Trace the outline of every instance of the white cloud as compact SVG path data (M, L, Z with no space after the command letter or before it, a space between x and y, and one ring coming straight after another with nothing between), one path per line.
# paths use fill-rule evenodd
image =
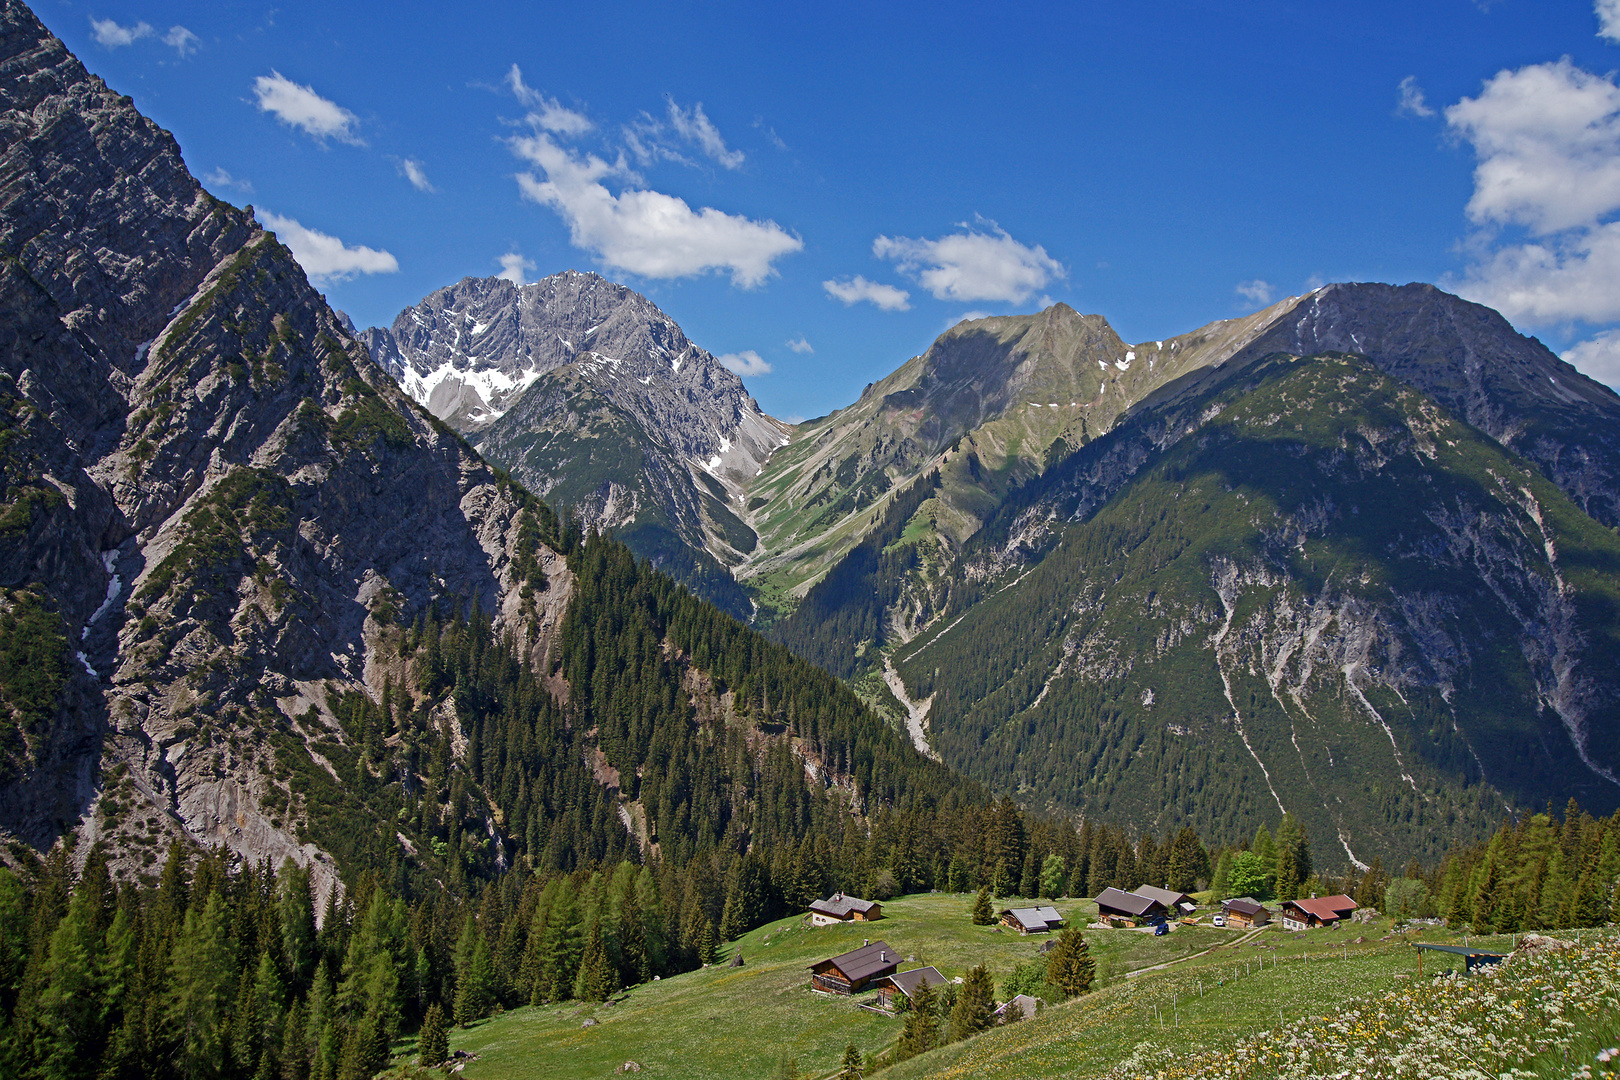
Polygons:
M182 25L175 25L160 39L163 43L175 49L179 56L183 58L196 51L200 43L199 37L191 31Z
M411 184L416 190L432 194L436 190L428 179L421 163L413 159L406 158L399 161L398 166L401 173Z
M880 236L873 242L874 255L894 261L902 272L914 277L938 299L964 301L985 300L1021 303L1054 279L1066 278L1066 269L1039 246L1029 247L1014 240L1004 231L990 223L993 232L980 231L963 223L963 231L934 240Z
M717 356L716 360L724 367L740 376L746 377L769 374L772 370L771 365L754 350L745 350L737 353L730 353Z
M770 220L756 221L708 207L694 211L683 199L660 192L630 188L615 196L602 181L610 177L632 178L623 160L611 165L592 154L580 156L555 144L547 134L540 132L511 140L512 152L543 170L545 180L524 172L516 177L523 196L558 212L569 226L573 245L596 254L609 266L650 278L677 278L721 269L729 271L734 286L755 288L774 273L773 261L803 248L803 241Z
M728 150L718 130L705 114L701 103L697 103L690 112L683 111L671 97L667 103L671 125L681 137L696 145L709 157L728 169L736 169L744 163L745 156L742 151Z
M128 27L122 26L112 19L99 20L92 18L91 23L94 38L97 43L109 49L132 45L136 41L154 33L154 27L143 21Z
M587 117L563 106L555 98L548 98L524 83L519 66L514 63L508 73L506 80L508 86L519 101L531 110L528 119L534 125L559 135L576 136L592 130L593 125Z
M1499 73L1486 82L1478 98L1465 98L1444 111L1450 128L1474 145L1478 159L1474 193L1466 209L1473 221L1525 225L1539 236L1594 223L1620 206L1620 90L1611 77L1599 77L1576 67L1569 58Z
M1426 104L1425 95L1422 89L1416 85L1416 77L1409 75L1398 84L1399 98L1396 110L1397 115L1405 114L1423 118L1435 116L1435 110Z
M356 145L364 145L354 131L359 121L355 114L320 96L309 86L297 84L273 70L271 76L257 76L254 86L258 109L274 115L284 123L302 130L320 141L330 138Z
M1235 288L1235 292L1246 300L1263 306L1269 304L1275 296L1275 287L1265 281L1258 278L1238 284Z
M815 350L805 336L801 335L799 338L790 340L785 343L787 348L796 353L801 354L813 354Z
M223 168L217 168L203 177L206 183L214 187L223 188L232 188L245 194L252 195L254 189L252 183L245 179L240 179L235 177Z
M1441 284L1465 297L1496 309L1511 321L1527 325L1542 325L1574 319L1596 324L1620 319L1620 221L1592 229L1574 230L1562 236L1498 249L1474 264L1463 277L1448 279Z
M515 252L500 256L499 262L503 270L495 277L509 281L518 286L524 285L527 280L526 273L536 269L536 262Z
M393 254L363 246L347 246L338 238L307 228L296 220L259 209L255 215L285 243L307 274L312 284L319 285L344 281L359 274L394 273L399 269Z
M1593 339L1576 344L1563 354L1562 358L1590 377L1613 387L1620 388L1620 329L1612 329L1597 334Z
M841 301L847 306L863 301L872 303L884 311L904 311L910 309L909 292L887 284L870 281L863 276L857 275L845 281L827 280L823 282L824 290L831 296Z
M1620 43L1620 0L1595 0L1594 10L1599 22L1599 36L1612 42Z
M993 313L980 310L971 310L963 313L947 323L947 328L966 322L971 322L990 317Z

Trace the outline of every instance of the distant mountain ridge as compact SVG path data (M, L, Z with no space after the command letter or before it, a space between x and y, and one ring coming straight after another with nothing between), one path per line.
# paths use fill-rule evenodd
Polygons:
M521 286L496 278L469 278L439 290L399 314L389 328L372 328L361 335L375 359L410 395L469 438L484 455L556 505L576 512L585 526L615 530L632 548L732 613L747 618L751 606L726 569L754 549L755 535L738 517L742 490L791 429L763 413L735 374L690 341L675 323L644 296L591 273L569 271Z

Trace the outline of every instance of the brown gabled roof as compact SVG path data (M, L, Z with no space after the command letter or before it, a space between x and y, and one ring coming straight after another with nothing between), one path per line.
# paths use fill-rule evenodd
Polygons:
M1153 898L1127 892L1111 887L1106 889L1093 900L1100 907L1104 906L1138 916L1147 914L1157 907L1163 909L1165 905Z
M909 998L913 998L919 984L925 982L931 987L944 984L947 980L938 970L930 965L887 976L887 981L891 982Z
M1187 893L1146 885L1142 885L1135 890L1136 894L1157 900L1168 908L1176 907L1185 902L1192 902L1192 897Z
M900 959L896 951L885 942L880 940L847 953L836 956L812 966L811 971L827 965L833 966L852 982L858 982L869 977L887 972L897 967Z
M1310 914L1323 921L1333 921L1347 916L1359 907L1350 897L1341 894L1321 898L1301 899L1286 902Z
M1243 898L1225 900L1222 904L1223 908L1230 912L1235 912L1252 918L1257 915L1262 914L1270 915L1269 910L1257 902Z
M813 901L809 906L809 910L842 919L852 912L858 912L864 915L879 905L875 902L849 896L839 893L829 898Z

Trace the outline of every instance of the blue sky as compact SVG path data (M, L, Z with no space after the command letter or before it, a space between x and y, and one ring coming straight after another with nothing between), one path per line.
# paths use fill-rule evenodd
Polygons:
M1028 312L1055 300L1104 315L1129 342L1170 336L1332 280L1433 281L1497 307L1598 378L1620 385L1620 0L1404 0L1398 3L1072 3L998 12L978 4L824 3L785 13L763 4L262 4L41 0L35 11L91 69L176 136L191 168L219 197L258 208L333 301L366 327L462 276L595 270L647 293L701 345L730 358L767 412L796 419L843 406L965 314Z

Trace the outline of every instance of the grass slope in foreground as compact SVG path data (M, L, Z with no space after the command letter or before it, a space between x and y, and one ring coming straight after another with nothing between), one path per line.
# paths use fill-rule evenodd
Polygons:
M626 1061L637 1061L649 1075L773 1078L785 1053L815 1078L833 1075L850 1041L867 1057L888 1049L899 1036L901 1023L808 990L808 965L879 937L906 955L955 977L977 962L987 963L998 985L1046 939L970 925L967 894L905 896L885 905L886 919L872 925L811 929L792 917L755 930L738 942L746 961L744 968L716 966L635 988L617 1006L565 1005L518 1009L451 1036L451 1048L481 1055L463 1073L470 1080L485 1078L606 1077ZM1034 1078L1135 1076L1220 1053L1286 1025L1290 1033L1305 1031L1336 1010L1419 994L1416 957L1404 940L1459 942L1460 935L1434 928L1384 941L1392 926L1382 918L1369 925L1293 934L1271 929L1254 936L1207 927L1181 928L1161 939L1131 931L1087 931L1101 989L1069 1003L1044 1009L1036 1018L931 1052L878 1073L888 1080L938 1077ZM1086 900L1058 904L1076 926L1090 920L1095 910ZM1423 986L1449 965L1432 955L1425 960ZM1472 937L1471 943L1496 942L1506 951L1513 939ZM1168 961L1182 961L1162 970L1143 970Z

